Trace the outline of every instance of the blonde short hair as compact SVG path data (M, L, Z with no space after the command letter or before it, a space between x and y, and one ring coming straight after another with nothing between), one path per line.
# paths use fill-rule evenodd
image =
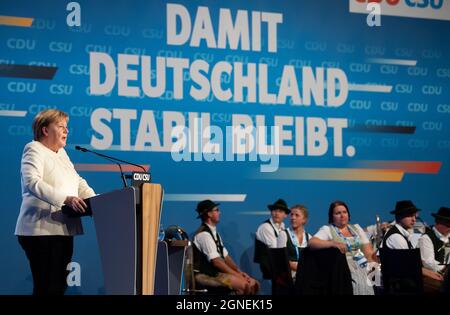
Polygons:
M58 122L64 119L64 120L69 121L69 116L65 112L55 109L49 109L40 112L36 115L33 121L32 127L34 136L34 140L38 141L42 139L43 135L42 128L47 127L52 123Z
M300 210L305 218L306 219L308 219L308 209L303 205L298 204L296 205L295 205L291 207L291 211L294 210Z

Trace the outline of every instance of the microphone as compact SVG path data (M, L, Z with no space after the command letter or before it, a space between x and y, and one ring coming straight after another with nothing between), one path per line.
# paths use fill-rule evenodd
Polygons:
M124 187L128 187L122 168L121 164L118 162L120 162L138 167L144 170L144 172L147 172L145 168L143 166L126 161L116 158L94 151L81 147L77 145L76 147L75 145L75 149L84 152L88 152L104 158L118 165L121 175L122 180L124 185Z
M123 160L113 157L87 149L83 147L81 147L77 145L76 147L75 145L75 149L84 152L89 152L105 158L119 162L125 163L126 164L135 166L141 168L144 172L148 172L147 171L142 165L140 165Z

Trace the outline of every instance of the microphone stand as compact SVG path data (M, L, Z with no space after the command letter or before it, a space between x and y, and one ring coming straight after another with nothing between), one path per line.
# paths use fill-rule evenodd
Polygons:
M122 182L123 180L124 187L128 187L122 168L121 164L117 162L120 162L131 165L136 166L144 170L144 172L147 172L145 168L143 166L126 161L103 154L95 151L89 150L85 148L79 146L75 146L75 149L84 152L88 152L96 155L106 159L118 165L121 175Z
M79 146L75 146L75 149L84 152L89 152L108 159L120 162L131 165L141 168L144 172L148 172L147 171L142 165L140 165L123 160L106 155L103 154L95 151L89 150L85 148Z

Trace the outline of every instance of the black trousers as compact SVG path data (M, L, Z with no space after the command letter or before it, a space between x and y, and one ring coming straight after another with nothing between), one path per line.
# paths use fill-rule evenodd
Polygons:
M69 272L66 270L67 266L71 261L73 252L73 236L18 236L18 241L25 252L30 264L33 280L33 295L62 295L66 292L67 284L66 279Z

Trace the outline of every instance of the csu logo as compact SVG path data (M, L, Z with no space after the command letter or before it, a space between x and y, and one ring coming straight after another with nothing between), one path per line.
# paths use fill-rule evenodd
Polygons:
M450 10L448 10L448 0L349 0L349 12L354 13L359 13L368 14L369 9L372 7L378 7L379 14L391 16L431 19L436 20L443 20L450 21Z
M71 85L56 84L52 84L51 86L50 84L49 90L51 94L60 95L70 95L72 94L73 86Z
M77 64L71 64L69 67L69 71L71 74L78 75L89 75L89 68L87 65Z
M380 68L380 73L385 74L397 74L398 70L398 66L390 65L381 65Z
M438 104L437 108L437 112L440 113L450 113L450 104Z
M404 4L409 7L412 8L426 8L430 7L434 9L439 9L443 6L444 0L355 0L356 2L361 3L366 3L370 2L375 3L387 3L387 4L392 6L396 6L400 4Z
M395 90L397 93L406 94L411 94L413 90L413 86L412 85L404 84L396 84L395 86Z
M384 101L382 101L380 105L381 110L384 111L397 111L398 109L398 102Z
M436 71L436 73L437 77L441 78L445 78L444 77L450 78L450 68L438 68Z
M72 49L72 43L61 42L52 41L49 45L49 50L53 52L59 52L70 53Z

